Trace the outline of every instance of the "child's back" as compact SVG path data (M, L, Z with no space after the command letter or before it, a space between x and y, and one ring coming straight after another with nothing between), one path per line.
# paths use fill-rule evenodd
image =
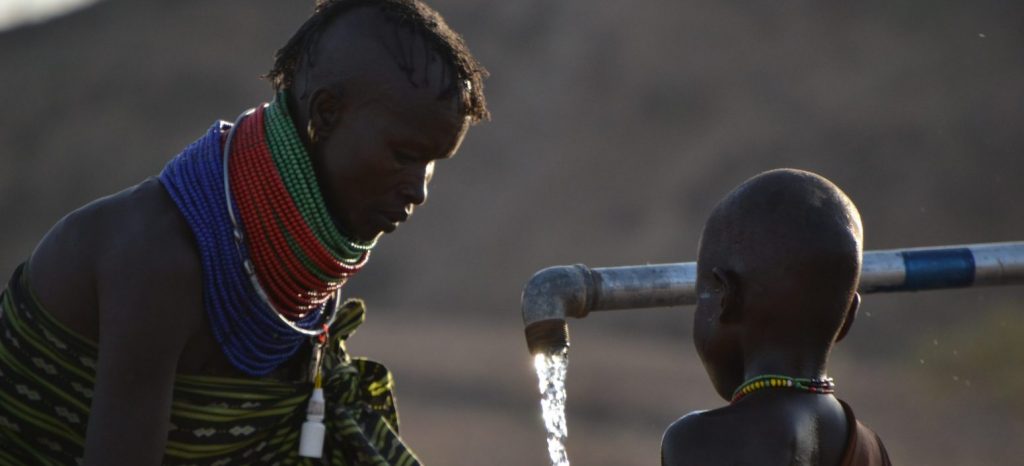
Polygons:
M666 432L661 446L664 465L889 465L888 457L878 437L855 419L851 409L832 395L834 384L825 374L831 346L843 337L852 323L860 300L856 292L862 252L860 219L855 207L835 185L814 174L793 170L775 170L752 178L728 195L715 209L706 225L700 244L697 284L698 304L694 319L694 342L717 392L732 403L719 409L692 413L675 422Z

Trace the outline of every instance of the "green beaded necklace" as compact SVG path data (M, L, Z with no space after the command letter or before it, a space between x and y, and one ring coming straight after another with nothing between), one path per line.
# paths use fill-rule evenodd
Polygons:
M835 384L832 378L826 377L818 379L806 378L796 378L780 375L759 375L748 380L738 387L734 392L731 399L731 403L734 403L753 392L764 389L773 388L789 388L816 394L830 394L835 392Z
M258 295L284 319L296 320L321 307L344 283L364 265L375 242L360 242L349 239L336 229L320 192L312 162L286 110L287 93L280 93L273 102L244 113L232 128L225 144L224 171L229 215L233 224L235 240L243 256L248 256L243 265ZM234 215L237 206L239 216Z
M349 264L356 264L365 252L371 250L377 241L361 242L347 238L337 230L327 212L326 204L319 189L311 160L287 112L287 94L282 90L266 109L265 129L273 160L278 169L286 188L306 222L310 227L319 241L326 246L337 259ZM306 264L310 259L302 254L297 255Z

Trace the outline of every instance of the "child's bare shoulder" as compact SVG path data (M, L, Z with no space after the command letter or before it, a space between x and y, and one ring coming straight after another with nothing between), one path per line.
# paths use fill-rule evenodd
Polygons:
M662 466L733 464L723 446L723 441L735 433L729 426L734 415L728 406L719 409L691 412L672 423L664 433L662 441Z

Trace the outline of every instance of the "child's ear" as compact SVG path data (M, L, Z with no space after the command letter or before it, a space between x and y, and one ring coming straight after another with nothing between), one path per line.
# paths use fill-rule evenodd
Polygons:
M735 274L730 270L716 267L712 269L712 273L721 290L720 310L721 308L720 321L724 323L729 323L738 321L741 317L742 301L738 280Z
M851 303L842 326L839 331L834 342L839 342L846 336L855 319L861 302L861 298L858 292L855 292Z

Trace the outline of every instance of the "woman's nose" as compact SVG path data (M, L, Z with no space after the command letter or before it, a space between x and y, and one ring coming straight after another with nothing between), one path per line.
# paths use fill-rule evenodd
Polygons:
M418 182L414 182L406 184L401 188L400 193L405 201L414 205L420 205L424 203L428 196L428 180L421 178Z
M402 195L408 202L418 206L422 204L427 200L429 193L428 186L434 174L434 162L432 161L416 172L415 179L410 181L410 184L403 186Z

